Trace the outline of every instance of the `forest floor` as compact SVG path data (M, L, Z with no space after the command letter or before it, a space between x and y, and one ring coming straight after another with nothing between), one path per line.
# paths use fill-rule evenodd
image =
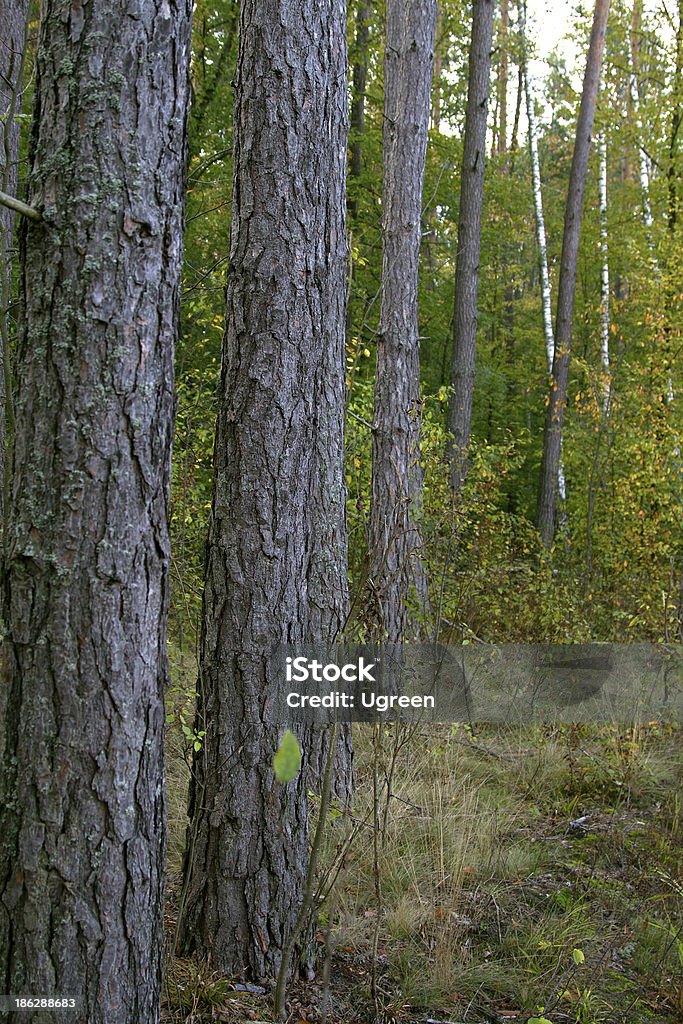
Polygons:
M356 791L353 815L331 815L324 867L340 871L319 916L319 968L314 982L293 984L288 995L289 1023L368 1024L372 1021L465 1024L641 1024L683 1021L683 729L651 722L643 726L588 726L504 727L422 726L407 733L390 726L374 732L371 726L354 726ZM213 974L191 961L168 958L166 977L165 1022L272 1022L274 1018L270 992ZM177 716L169 728L170 876L177 881L184 839L187 739ZM376 771L383 796L376 844L373 822L373 778ZM169 925L172 930L178 889L170 886Z

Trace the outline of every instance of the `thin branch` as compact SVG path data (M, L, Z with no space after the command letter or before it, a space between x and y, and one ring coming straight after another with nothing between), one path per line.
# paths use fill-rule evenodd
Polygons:
M42 221L42 216L36 209L5 193L0 190L0 204L36 222Z

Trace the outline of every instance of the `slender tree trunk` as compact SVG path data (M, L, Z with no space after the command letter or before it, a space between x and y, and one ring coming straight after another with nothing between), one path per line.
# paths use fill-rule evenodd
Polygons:
M652 247L652 239L650 233L653 223L650 198L650 175L647 156L643 144L643 129L641 111L641 95L639 57L641 44L640 39L642 12L642 0L634 0L632 15L630 38L630 52L631 68L629 88L630 99L634 117L637 140L643 219L648 232L648 239Z
M17 116L21 111L21 95L27 19L27 0L4 0L0 12L0 190L11 196L16 196L19 142L19 121ZM0 521L4 520L5 499L9 481L5 477L5 459L7 426L12 414L11 378L9 360L9 343L10 331L9 310L11 291L11 255L14 233L14 212L6 207L0 205Z
M555 347L554 333L552 321L552 309L551 292L548 265L546 232L543 206L538 143L538 133L534 97L527 70L525 66L525 84L529 145L531 164L539 271L541 283L543 322L548 370L551 374Z
M554 537L558 471L561 455L563 418L566 405L579 242L583 209L583 198L609 9L609 0L596 0L594 16L578 120L565 215L562 255L561 259L552 378L545 429L537 519L537 523L543 544L550 548Z
M370 564L375 593L379 593L381 633L394 643L402 640L407 629L409 592L414 587L418 604L425 607L427 588L419 552L420 538L413 516L420 499L422 476L420 464L420 369L418 327L418 274L421 234L422 193L430 112L430 99L436 18L436 0L387 0L386 19L384 134L382 299L377 354L372 445L372 471L370 525Z
M678 216L679 203L678 184L680 173L678 154L680 146L681 128L683 124L683 0L679 0L678 7L678 22L676 38L676 58L673 83L673 105L669 138L667 178L668 184L668 227L671 237L675 233Z
M474 384L477 324L477 307L487 119L494 8L493 0L473 0L472 17L472 33L469 60L469 73L461 182L454 308L454 342L451 379L454 390L449 407L449 429L453 437L451 485L455 494L459 493L464 481L470 434Z
M521 28L523 53L522 62L525 87L529 145L531 163L539 271L541 286L544 333L548 373L552 375L555 341L552 320L552 302L547 250L547 241L543 205L538 142L538 132L533 87L530 81L526 53L526 46L524 9L522 8ZM557 482L559 495L562 503L566 502L566 486L563 461L560 451Z
M508 77L508 47L509 25L509 0L500 0L499 53L498 76L497 86L498 98L497 102L498 110L498 128L497 149L499 154L504 155L507 151L507 99Z
M511 139L509 151L509 169L511 174L514 169L515 157L518 147L518 139L520 118L522 101L522 97L524 90L524 83L522 62L520 61L518 72L518 78L516 96L515 112Z
M437 3L437 16L435 34L434 54L432 84L432 97L431 126L435 131L440 132L442 105L442 86L444 41L442 4Z
M345 502L343 454L344 318L346 251L344 211L347 136L345 10L342 0L302 0L284 7L278 0L242 0L235 100L234 198L225 333L214 461L214 490L207 551L200 664L198 722L207 735L194 760L180 945L210 956L215 968L260 979L275 974L301 903L307 859L307 770L286 785L276 783L271 764L281 736L280 680L274 677L269 655L275 644L334 640L347 613ZM306 758L320 749L302 726L299 737Z
M352 178L357 179L361 177L363 154L363 138L365 122L365 100L368 64L369 24L371 13L371 4L366 0L361 0L358 5L356 15L356 29L353 60L353 71L352 82L353 86L350 116L350 156L349 173ZM352 217L357 217L358 204L355 198L349 201L349 212Z
M191 9L190 0L167 0L140 5L134 18L124 0L91 0L86 8L44 4L37 63L29 199L44 217L25 232L22 277L25 322L18 342L14 473L4 585L7 616L2 682L8 689L0 832L0 986L3 992L73 996L80 1006L73 1020L90 1024L137 1024L158 1019L161 980L164 847L163 731L169 560L168 512L173 405L173 354L180 280ZM45 1024L54 1014L37 1011L30 1019Z
M608 246L607 167L607 148L604 130L599 136L599 182L600 204L600 228L602 261L601 272L601 315L600 319L601 359L603 375L603 408L606 414L609 410L610 394L610 283Z
M221 85L225 81L234 62L239 14L239 0L231 0L226 13L229 20L223 31L223 42L217 57L211 67L210 76L203 75L202 87L198 95L193 96L191 111L191 134L190 142L192 146L201 139L201 125ZM202 55L206 47L202 46ZM194 156L193 149L190 156Z

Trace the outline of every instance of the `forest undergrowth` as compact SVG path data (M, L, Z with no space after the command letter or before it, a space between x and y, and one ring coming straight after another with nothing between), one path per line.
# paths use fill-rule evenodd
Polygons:
M683 845L681 785L683 765L680 725L653 722L642 725L473 726L468 724L417 726L354 726L356 789L351 814L332 808L317 887L328 894L318 913L316 977L292 984L288 994L289 1022L397 1022L603 1024L675 1022L683 1019ZM166 1022L274 1021L270 985L243 985L191 960L173 958L171 950L186 824L185 804L193 733L188 723L197 664L192 654L172 649L173 682L168 728L169 830L168 951L165 986ZM312 819L318 809L311 797Z

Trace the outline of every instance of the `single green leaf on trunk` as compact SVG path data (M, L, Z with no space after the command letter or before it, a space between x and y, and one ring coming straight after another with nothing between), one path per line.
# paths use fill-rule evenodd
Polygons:
M297 774L301 766L301 750L297 739L288 728L282 737L279 748L273 759L273 770L278 781L283 784L290 782Z

